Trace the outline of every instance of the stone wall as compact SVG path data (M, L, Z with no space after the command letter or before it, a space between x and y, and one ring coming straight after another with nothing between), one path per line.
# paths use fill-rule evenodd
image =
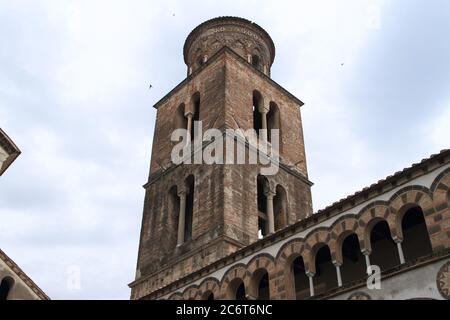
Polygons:
M408 207L421 207L424 216L432 251L428 256L411 260L406 257L406 261L402 264L399 257L397 265L384 273L384 278L389 279L411 271L420 272L421 268L429 269L426 265L436 263L441 267L448 259L450 252L450 221L449 198L450 178L450 151L445 151L440 154L386 179L355 195L343 200L328 208L265 239L259 241L228 256L196 273L191 274L147 296L152 299L159 298L167 299L188 298L201 299L206 288L214 287L214 295L216 299L228 298L228 285L235 279L241 279L245 285L248 299L255 298L254 270L264 268L270 277L270 299L294 299L296 295L292 291L292 279L289 273L291 262L297 257L302 257L305 263L305 271L314 277L315 270L314 261L318 248L325 245L330 248L333 263L345 268L342 262L342 241L350 234L354 233L358 236L360 249L370 257L372 253L370 233L374 223L383 220L387 222L393 240L399 242L403 239L402 217ZM351 294L345 294L366 286L363 277L359 284L333 288L326 294L317 295L317 298L348 298ZM444 293L440 298L447 298L449 281L446 271L445 276L441 275L441 284L434 286ZM376 298L389 298L396 281L392 280L387 284L389 291L377 293ZM367 197L372 191L377 195ZM434 294L428 298L437 298ZM426 298L424 295L415 298Z

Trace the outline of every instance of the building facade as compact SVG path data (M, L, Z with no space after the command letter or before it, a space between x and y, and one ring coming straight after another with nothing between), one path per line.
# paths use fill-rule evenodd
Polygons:
M144 204L136 277L130 285L132 299L367 299L449 298L450 286L450 214L449 210L450 186L450 151L444 151L375 184L314 214L312 210L310 183L308 178L300 109L303 103L269 77L275 54L275 47L269 35L258 25L241 18L222 17L206 21L191 32L184 45L184 56L188 77L156 104L157 114L151 163ZM171 158L174 145L170 137L175 129L185 128L193 140L198 133L194 128L200 121L204 130L216 129L225 137L228 129L257 130L256 140L275 145L275 137L270 131L275 128L279 135L277 153L277 172L269 175L262 174L263 163L174 163ZM381 278L381 289L368 289L368 269ZM189 149L189 158L208 148L207 142ZM241 141L249 156L252 146L246 141Z
M48 300L49 298L17 264L0 249L0 300ZM21 153L18 148L2 129L0 129L0 177L4 174L6 170Z

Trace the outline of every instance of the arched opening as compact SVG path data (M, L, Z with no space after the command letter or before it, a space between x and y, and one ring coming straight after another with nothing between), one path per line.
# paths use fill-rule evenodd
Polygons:
M168 223L168 230L169 228L168 236L170 236L170 247L175 247L177 242L177 237L178 219L180 208L180 199L178 195L177 186L174 186L170 188L168 196L168 218L169 216Z
M343 284L347 284L359 280L366 278L366 266L365 259L361 252L360 247L359 241L357 236L354 232L346 237L342 244L342 253L343 263L341 267L341 272L342 280Z
M420 257L425 256L432 253L432 248L427 227L421 207L416 206L406 211L403 217L402 222L403 239L402 246L403 251L405 260L413 260Z
M251 282L252 286L256 292L254 290L253 294L255 294L255 298L258 300L269 300L270 298L269 277L267 270L263 269L259 269L254 272Z
M400 263L396 244L392 239L388 223L384 220L381 220L374 225L371 231L370 235L370 239L372 248L372 252L370 256L371 264L379 266L381 270L387 270L394 267Z
M197 66L200 68L201 67L204 65L204 60L203 56L199 56L196 61L197 62Z
M450 206L450 188L447 193L447 204L449 208Z
M0 301L8 300L8 297L14 284L14 280L13 279L9 277L4 277L6 278L3 278L0 284Z
M246 292L244 282L240 279L238 278L231 281L228 288L228 293L227 295L229 300L247 300L246 296Z
M330 250L328 246L324 245L317 251L315 259L316 272L314 278L314 284L315 294L320 294L337 286L337 279L336 268L332 263Z
M304 259L300 256L292 261L291 267L293 278L295 297L298 300L302 300L310 297L309 279L305 271Z
M238 287L236 291L235 299L238 300L247 300L246 296L245 287L244 283L241 283Z
M205 292L202 296L202 300L214 300L214 294L213 292L208 290L208 291Z
M257 180L257 198L258 220L258 238L260 239L267 235L268 231L267 207L267 203L265 194L265 190L268 183L267 178L261 175L258 175Z
M193 122L191 128L191 139L194 140L195 138L194 133L195 122L201 121L200 120L200 94L201 93L197 92L192 96L193 112Z
M267 121L268 137L268 141L272 143L273 131L271 130L278 130L278 140L279 152L281 152L281 132L280 117L280 113L279 108L276 103L272 102L271 101L269 107L269 111L267 114Z
M262 103L263 103L261 94L257 91L255 90L253 93L253 128L256 132L256 134L259 138L259 131L262 127L262 119L261 114L259 109L263 107Z
M254 54L253 56L252 54L252 63L253 67L254 67L259 70L261 69L261 64L260 57L258 55Z
M187 191L186 196L186 200L185 223L185 239L183 240L187 241L191 239L192 237L193 214L194 209L194 205L195 183L195 179L193 175L190 175L186 180L186 185Z
M184 103L181 103L177 108L174 120L174 128L177 129L187 129L187 119L185 115L185 107Z
M288 225L287 199L287 197L286 190L280 185L279 184L276 188L276 194L273 201L274 201L274 214L275 230L278 230L283 228Z

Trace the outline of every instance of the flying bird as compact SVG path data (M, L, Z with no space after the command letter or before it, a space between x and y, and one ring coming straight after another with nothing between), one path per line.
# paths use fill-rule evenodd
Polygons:
M149 89L153 88L152 87L151 83L149 86Z

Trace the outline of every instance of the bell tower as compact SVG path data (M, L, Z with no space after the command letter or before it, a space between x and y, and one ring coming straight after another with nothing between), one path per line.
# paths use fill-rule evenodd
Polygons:
M132 299L144 299L149 294L217 261L226 256L310 215L312 211L310 188L312 184L308 179L300 109L302 102L270 78L270 70L275 57L275 46L269 34L258 25L242 18L230 17L219 17L202 23L189 34L184 45L184 60L187 66L187 77L156 104L157 113L149 177L144 187L146 191L144 204L136 275L136 279L130 284ZM201 156L220 137L226 139L233 130L250 131L255 129L254 140L266 142L270 149L261 155L276 156L276 170L267 175L260 169L268 164L247 162L253 147L247 134L241 139L235 137L231 139L236 145L232 152L234 158L220 161L219 157L227 154L227 143L222 144L223 152L214 151L215 161L205 161ZM189 145L187 157L193 160L180 163L173 160L173 151L179 144L198 140ZM185 142L172 141L175 129L186 129ZM243 161L237 161L239 145L247 152ZM214 139L208 138L208 132L213 132ZM276 150L270 147L277 145Z

